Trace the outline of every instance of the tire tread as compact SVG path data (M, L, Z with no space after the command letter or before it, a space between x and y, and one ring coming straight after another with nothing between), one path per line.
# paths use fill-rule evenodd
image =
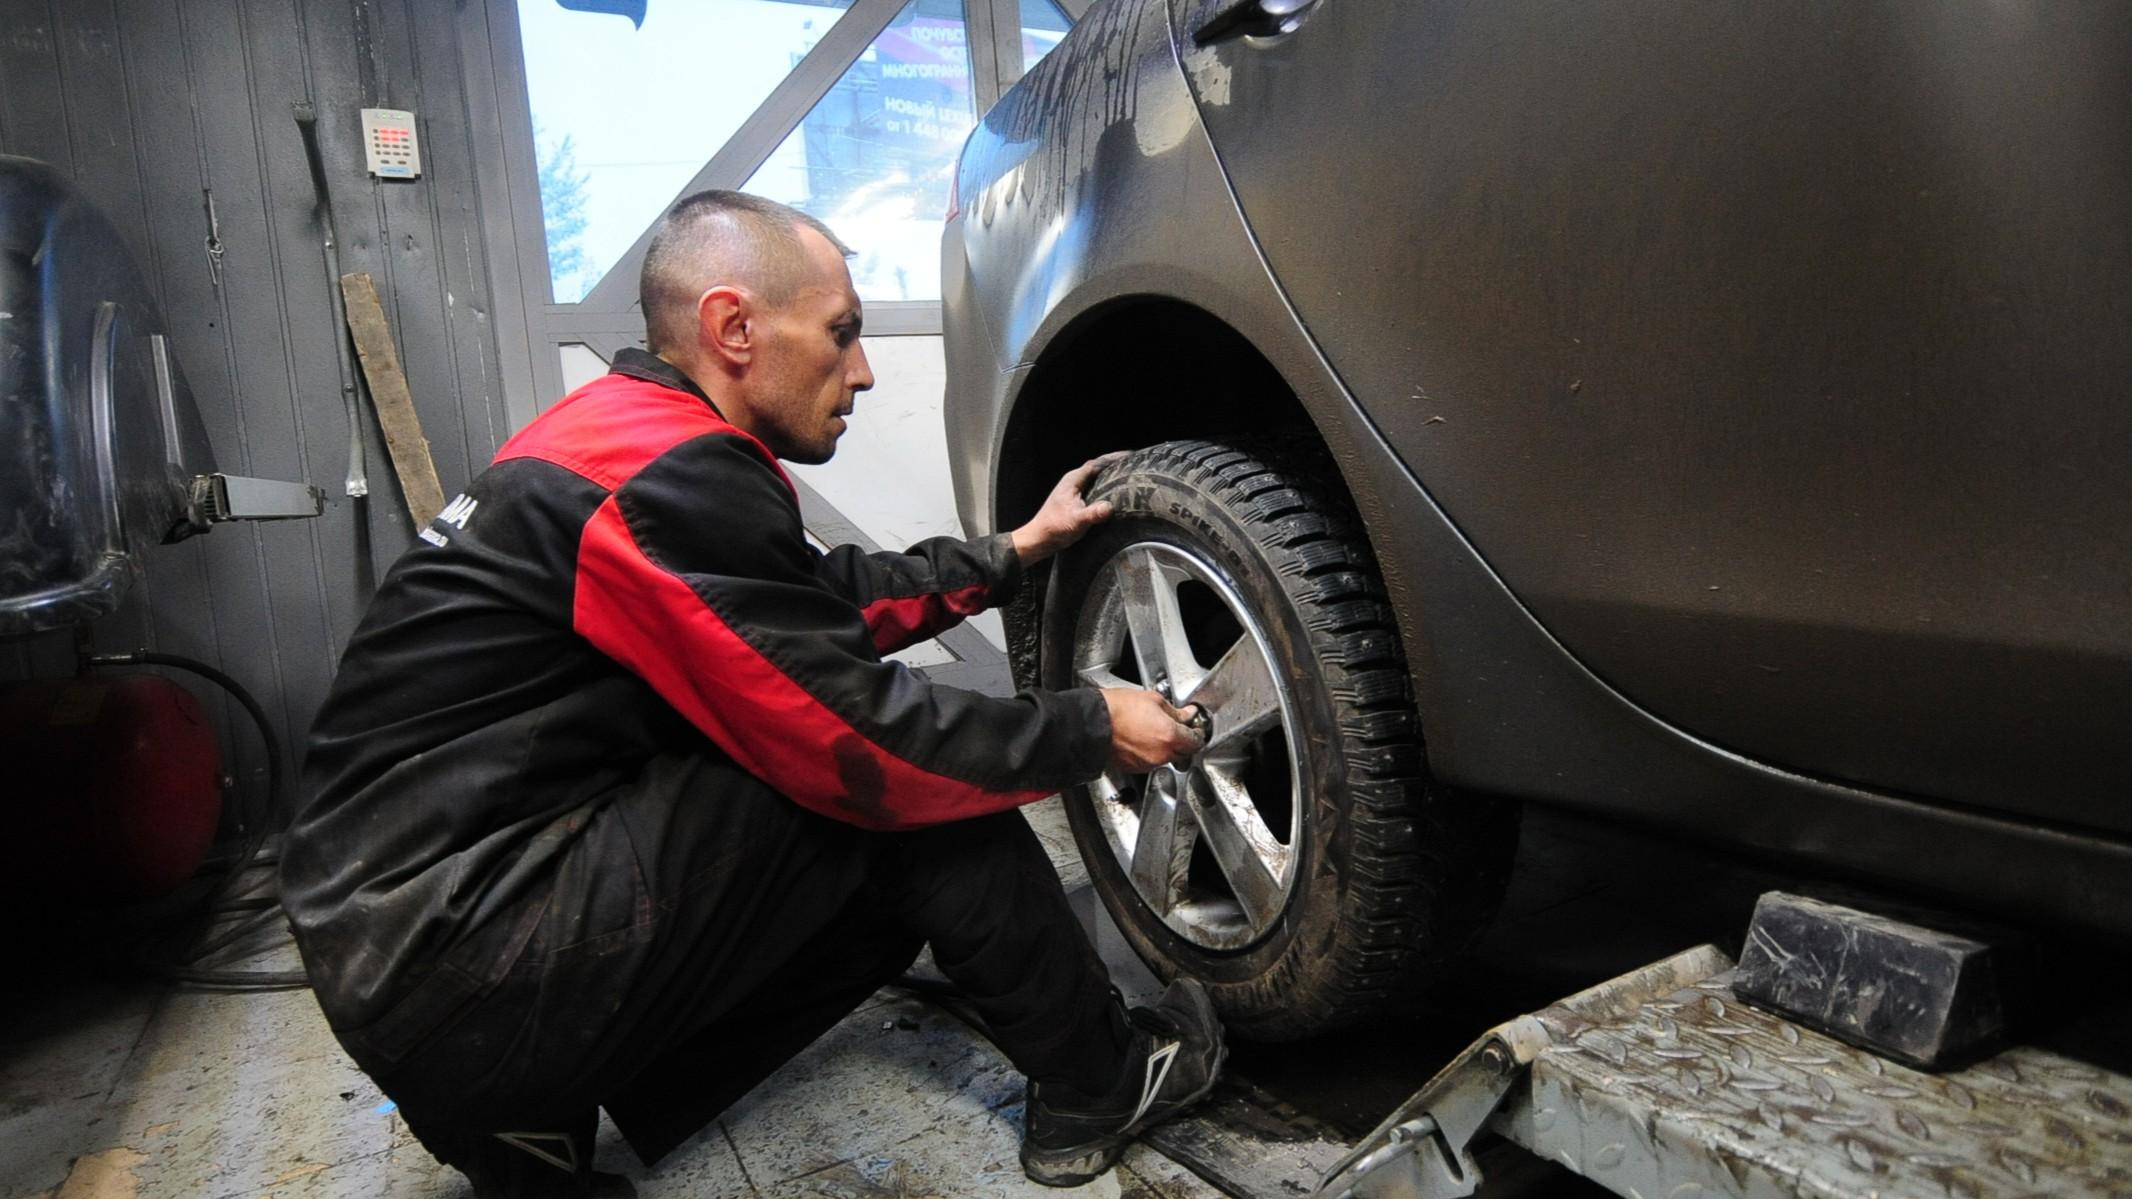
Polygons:
M1248 526L1269 564L1299 605L1326 688L1342 702L1339 735L1350 788L1344 825L1346 886L1328 944L1296 947L1256 981L1216 988L1251 993L1222 995L1234 1023L1253 1036L1280 1038L1314 1034L1409 1001L1438 975L1445 960L1461 949L1500 897L1515 840L1514 807L1433 784L1427 775L1425 750L1395 618L1358 519L1332 479L1330 464L1298 459L1290 448L1194 440L1171 442L1138 452L1112 469L1165 473L1211 494Z

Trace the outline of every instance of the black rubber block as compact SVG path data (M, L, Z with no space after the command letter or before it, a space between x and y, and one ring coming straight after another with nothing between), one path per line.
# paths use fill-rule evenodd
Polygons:
M1783 1014L1829 1035L1930 1071L1958 1064L2002 1033L2004 1018L1998 965L1992 946L1981 941L1813 899L1772 891L1760 897L1732 984L1736 996L1750 1004Z

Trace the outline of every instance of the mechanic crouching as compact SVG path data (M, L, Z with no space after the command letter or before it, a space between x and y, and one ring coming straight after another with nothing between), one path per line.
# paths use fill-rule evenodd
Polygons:
M309 740L304 803L283 851L283 896L320 1003L346 1050L394 1101L420 1142L487 1196L632 1195L628 1182L590 1169L597 1108L604 1107L643 1161L655 1162L906 968L924 945L1030 1082L1021 1161L1036 1182L1074 1186L1112 1167L1130 1137L1206 1093L1222 1060L1219 1027L1203 988L1180 982L1154 1008L1125 1011L1030 828L1012 809L1116 767L1145 771L1198 749L1188 716L1148 690L1031 691L1003 700L932 684L881 657L1008 599L1025 571L1110 515L1080 493L1102 459L1066 474L1032 521L1008 535L927 541L904 554L812 549L780 460L826 462L870 373L844 246L813 216L741 193L703 192L677 204L656 230L641 277L649 352L631 351L519 432L389 573L354 635Z

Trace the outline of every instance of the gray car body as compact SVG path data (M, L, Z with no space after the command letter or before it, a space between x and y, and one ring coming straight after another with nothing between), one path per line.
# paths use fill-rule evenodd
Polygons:
M1085 452L1176 437L1315 430L1362 514L1400 620L1433 773L1447 783L1607 812L2034 917L2132 932L2132 486L2132 217L2132 10L2110 5L1867 5L1408 3L1319 0L1285 34L1192 44L1215 0L1106 0L980 122L959 165L960 210L943 235L948 435L958 506L972 533L1005 526Z

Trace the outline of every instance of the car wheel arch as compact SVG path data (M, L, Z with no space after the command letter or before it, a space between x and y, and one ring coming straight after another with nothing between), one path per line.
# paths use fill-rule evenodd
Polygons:
M1294 387L1247 336L1204 307L1173 297L1142 294L1109 299L1078 313L1050 336L1012 397L995 455L994 528L1013 528L1034 512L1060 474L1094 454L1185 437L1304 434L1325 441ZM1214 395L1222 398L1218 410L1207 403Z

